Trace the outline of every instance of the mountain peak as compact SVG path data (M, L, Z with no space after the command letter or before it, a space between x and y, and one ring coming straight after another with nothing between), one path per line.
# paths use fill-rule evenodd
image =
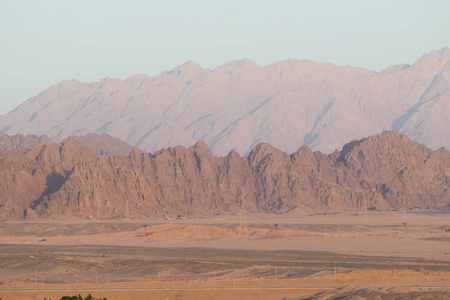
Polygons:
M438 50L434 50L430 52L430 55L445 56L446 56L450 55L450 48L446 47L444 47Z
M438 50L434 50L429 53L423 55L413 66L416 66L423 70L430 70L434 72L437 68L439 70L444 66L450 61L450 48L444 48Z
M427 57L428 59L441 60L447 60L447 62L450 58L450 48L445 47L439 50L434 50L427 54L423 55L423 57Z
M204 69L202 66L195 62L191 60L188 60L184 63L179 65L167 73L170 74L174 74L178 75L183 74L195 74L200 73L204 71Z
M220 66L216 69L218 69L226 71L232 71L237 69L240 70L259 67L256 63L251 60L247 58L243 58L245 59L237 60L232 60L227 62L221 66Z

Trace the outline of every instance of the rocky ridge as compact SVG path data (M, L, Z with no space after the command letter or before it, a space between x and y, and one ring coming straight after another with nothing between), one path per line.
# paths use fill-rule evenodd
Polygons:
M291 155L263 142L254 147L248 156L241 157L235 150L222 157L214 156L204 141L187 148L180 146L168 148L149 154L133 148L129 156L114 155L105 160L75 138L69 137L60 144L39 144L20 151L0 152L0 219L47 218L138 218L171 215L196 216L200 215L239 212L243 200L247 211L259 211L279 213L355 212L367 209L392 210L401 209L404 197L408 208L436 208L450 205L450 196L448 189L450 182L450 152L444 148L434 151L424 145L412 142L409 138L396 132L386 131L381 134L348 143L340 152L336 151L327 155L304 146Z

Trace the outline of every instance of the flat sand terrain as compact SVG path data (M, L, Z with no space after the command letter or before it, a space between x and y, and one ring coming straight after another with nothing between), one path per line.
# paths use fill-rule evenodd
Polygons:
M450 299L450 234L444 230L450 228L450 214L418 212L404 214L397 212L370 212L367 216L350 214L306 216L296 215L248 214L244 223L235 215L190 219L102 220L50 220L0 223L0 299L59 299L62 295L89 294L110 299L331 299L377 299L381 295L395 299Z

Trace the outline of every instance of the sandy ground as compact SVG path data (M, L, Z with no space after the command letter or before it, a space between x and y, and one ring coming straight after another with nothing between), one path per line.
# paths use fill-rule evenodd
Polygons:
M396 212L372 212L366 216L349 214L309 216L258 214L247 214L246 226L239 227L240 216L218 216L209 218L157 220L56 220L48 221L0 222L0 299L58 299L63 295L86 294L111 299L293 299L347 297L351 299L374 299L381 294L428 299L445 299L450 293L450 234L444 231L450 224L450 214L409 213L405 216ZM145 237L145 231L153 234Z

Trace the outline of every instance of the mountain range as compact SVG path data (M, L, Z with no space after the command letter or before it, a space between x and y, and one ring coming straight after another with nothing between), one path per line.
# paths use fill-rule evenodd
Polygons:
M0 220L46 218L92 218L101 219L176 216L199 216L236 213L243 207L250 212L265 212L298 214L348 212L361 212L367 210L399 210L404 208L441 208L450 206L450 152L443 147L435 151L394 131L386 131L380 134L347 143L342 150L327 155L303 146L290 155L266 143L257 144L247 156L241 156L233 149L224 157L214 156L204 141L187 148L181 146L171 147L149 154L135 148L126 156L111 154L124 151L124 145L111 137L92 134L84 138L69 137L61 143L54 143L45 137L0 135L0 146L7 152L0 152ZM20 146L18 140L27 146Z
M100 134L106 133L142 150L152 153L160 149L180 145L187 147L201 140L206 142L214 155L225 156L231 148L241 155L248 155L257 144L264 142L288 153L294 153L303 145L328 154L340 148L348 141L379 133L385 130L395 130L410 137L413 141L423 143L434 149L444 146L450 148L450 48L444 48L425 55L412 65L393 65L380 72L348 66L337 66L327 63L318 63L306 60L286 60L262 67L247 59L227 62L213 70L206 69L191 61L156 76L136 75L124 80L107 78L98 82L86 83L73 80L60 82L25 102L14 110L0 117L0 131L9 135L22 134L47 135L54 141L59 142L72 135Z

